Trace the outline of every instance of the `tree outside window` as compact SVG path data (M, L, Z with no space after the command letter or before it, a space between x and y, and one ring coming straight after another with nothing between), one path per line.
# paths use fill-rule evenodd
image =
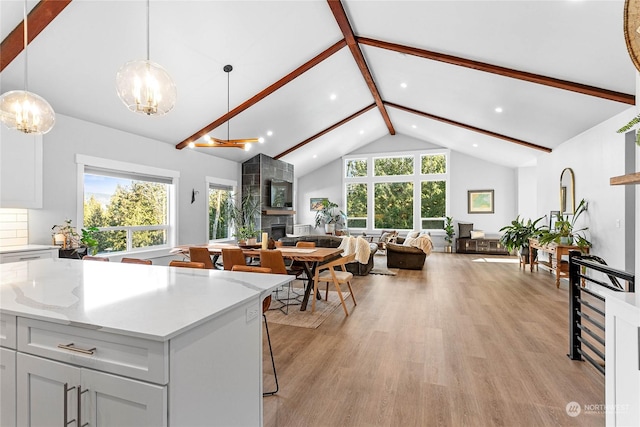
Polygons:
M209 214L208 235L210 240L231 238L232 234L231 229L232 223L231 216L231 212L233 200L233 196L232 189L228 187L216 186L209 187Z
M413 229L413 183L409 182L393 182L389 183L374 183L374 202L375 206L374 223L375 228L380 229Z
M367 228L367 183L353 183L347 185L346 197L347 201L347 228Z

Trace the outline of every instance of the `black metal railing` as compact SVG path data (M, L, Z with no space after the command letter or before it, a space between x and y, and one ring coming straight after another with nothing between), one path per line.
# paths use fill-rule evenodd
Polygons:
M614 292L635 292L635 278L633 274L611 268L599 257L592 255L585 255L578 251L571 251L569 258L570 299L569 310L570 322L569 326L570 344L568 357L573 360L586 360L604 375L605 371L605 311L604 306L605 298L600 293L594 292L595 287L586 287L587 283L596 285ZM610 284L587 274L595 272L599 273L609 279ZM626 285L620 284L622 280Z

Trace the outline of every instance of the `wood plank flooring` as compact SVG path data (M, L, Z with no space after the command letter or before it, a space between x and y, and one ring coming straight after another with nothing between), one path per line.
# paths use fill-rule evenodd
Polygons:
M604 426L604 414L585 411L585 405L604 405L604 378L588 364L568 360L568 287L566 281L556 290L553 276L544 271L535 272L519 269L516 258L456 254L432 253L422 271L401 270L397 276L370 275L356 278L353 284L358 304L354 309L351 300L347 303L351 314L347 319L339 308L316 330L269 324L280 385L279 394L264 398L264 425L268 427L307 426ZM274 381L266 350L264 354L265 389L270 389ZM567 416L566 406L571 402L578 402L583 410L577 417Z

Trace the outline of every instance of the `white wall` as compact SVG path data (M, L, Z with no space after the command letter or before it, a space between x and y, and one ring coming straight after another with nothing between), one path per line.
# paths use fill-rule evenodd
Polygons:
M314 234L324 234L324 229L314 229L315 219L315 212L310 210L310 198L327 198L331 201L338 204L340 209L344 211L342 181L342 160L338 159L304 176L297 179L297 197L296 224L312 224L311 232Z
M189 243L204 243L207 239L207 191L205 176L217 177L240 182L240 164L235 162L200 153L189 149L178 150L172 145L66 116L57 113L55 126L52 131L44 136L44 192L43 209L34 209L29 211L29 241L33 244L51 244L51 227L69 218L77 225L77 173L75 159L77 153L98 157L179 171L180 175L178 193L178 244ZM191 196L192 188L199 192L195 202L191 205Z
M624 270L625 251L625 207L624 186L610 186L610 177L623 175L625 171L624 135L615 132L633 117L636 108L632 107L624 112L571 139L554 149L552 153L538 158L537 175L538 206L540 215L559 209L559 180L562 170L566 167L572 168L575 176L575 189L576 205L583 198L589 203L587 212L580 218L579 223L589 227L590 240L594 243L591 252L603 258L610 266Z
M522 167L517 169L517 180L518 184L517 191L518 198L517 207L517 212L522 218L535 220L543 215L538 215L537 200L537 182L536 167Z

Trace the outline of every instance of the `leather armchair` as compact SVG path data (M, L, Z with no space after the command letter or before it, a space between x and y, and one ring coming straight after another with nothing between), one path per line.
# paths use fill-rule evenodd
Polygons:
M401 245L401 244L388 243L386 246L387 258L387 268L395 268L419 270L423 268L425 262L426 256L422 249L414 247Z

